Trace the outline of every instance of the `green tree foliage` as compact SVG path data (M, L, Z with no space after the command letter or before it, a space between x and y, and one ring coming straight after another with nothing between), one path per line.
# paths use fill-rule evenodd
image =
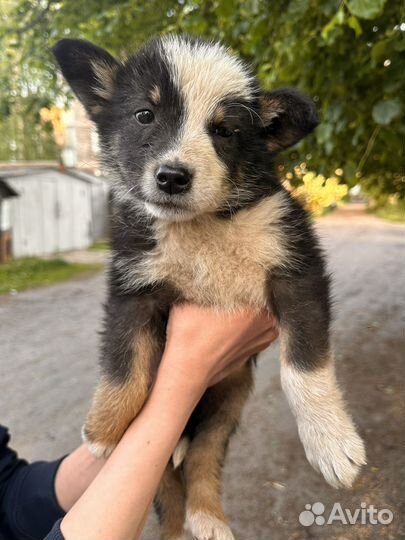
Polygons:
M63 36L82 37L92 40L122 58L152 35L163 32L181 31L221 40L253 64L265 88L287 85L296 86L313 96L319 107L321 122L315 133L294 150L283 157L285 168L291 168L305 157L308 168L329 175L337 168L343 169L345 180L350 184L360 181L368 189L378 194L396 193L405 198L405 183L403 163L404 113L404 95L401 91L405 69L405 12L399 1L389 0L153 0L146 2L139 0L0 0L6 4L0 20L1 47L6 54L0 65L0 122L15 112L17 101L21 110L32 111L32 120L38 124L38 107L61 99L65 93L49 52L49 46Z

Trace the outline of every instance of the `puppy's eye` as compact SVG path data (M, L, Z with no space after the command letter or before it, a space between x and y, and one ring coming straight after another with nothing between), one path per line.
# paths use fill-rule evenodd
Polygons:
M213 130L214 134L225 138L231 137L233 134L233 132L228 129L224 126L215 126Z
M139 123L144 125L146 124L150 124L153 122L154 118L154 113L150 110L146 109L144 110L140 110L135 113L135 117Z

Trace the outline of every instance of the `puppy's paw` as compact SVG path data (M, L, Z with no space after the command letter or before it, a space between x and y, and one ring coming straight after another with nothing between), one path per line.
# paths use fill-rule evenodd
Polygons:
M298 427L301 440L308 460L315 469L323 474L326 481L335 488L343 487L347 488L351 487L362 465L366 465L366 455L363 442L357 433L350 417L343 409L336 417L330 417L323 419L318 417L316 421L302 420L298 419Z
M94 457L98 459L103 458L108 458L111 454L115 447L116 446L107 443L100 440L96 440L89 436L88 432L86 431L86 427L87 426L83 425L81 434L83 443L86 445L89 451Z
M235 540L230 528L226 523L211 514L200 511L195 511L195 512L188 510L186 517L186 528L191 534L193 540Z

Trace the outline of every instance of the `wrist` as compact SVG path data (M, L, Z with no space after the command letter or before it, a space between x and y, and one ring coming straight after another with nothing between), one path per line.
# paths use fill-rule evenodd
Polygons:
M89 451L86 446L81 445L63 460L57 472L55 479L55 493L60 506L67 512L80 497L104 465L104 459L95 458Z
M143 408L138 416L133 421L122 438L131 440L135 435L135 440L140 427L145 423L148 427L159 424L159 428L151 433L149 440L153 440L156 435L159 439L166 430L174 432L173 445L175 445L189 418L207 388L202 382L190 381L190 377L186 378L182 373L174 372L173 367L162 359L155 381L148 398Z
M200 359L193 360L193 355L190 351L184 352L177 349L169 349L164 352L159 368L156 382L162 382L170 387L174 390L190 395L196 395L201 396L208 387L210 378L208 371Z

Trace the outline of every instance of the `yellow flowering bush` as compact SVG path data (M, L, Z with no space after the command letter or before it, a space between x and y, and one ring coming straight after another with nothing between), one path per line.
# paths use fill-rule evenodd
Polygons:
M334 176L327 178L320 174L317 175L315 172L309 171L304 174L301 179L301 184L292 191L294 195L302 200L307 208L316 215L320 215L328 208L341 202L348 192L348 186L345 184L340 184L338 178Z
M64 134L65 128L63 120L64 111L61 107L53 106L49 108L44 107L40 109L40 117L43 122L49 122L52 124L54 135L55 141L58 146L63 146L64 142Z

